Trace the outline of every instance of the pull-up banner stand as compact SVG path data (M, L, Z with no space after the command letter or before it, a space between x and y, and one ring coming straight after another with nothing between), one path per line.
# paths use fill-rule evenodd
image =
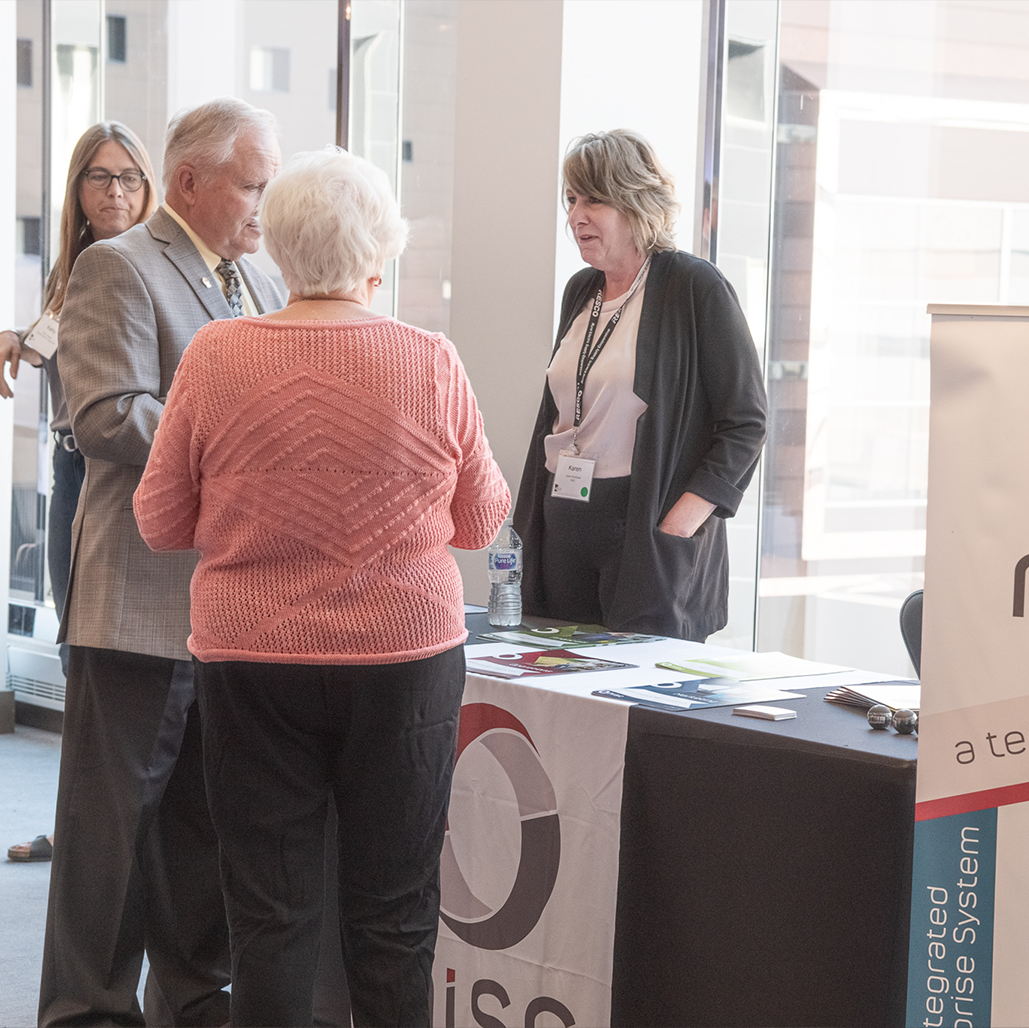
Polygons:
M908 986L907 1026L1022 1028L1029 1023L1029 673L1029 612L1026 601L1026 577L1029 572L1029 307L932 305L928 516L921 668L922 681Z

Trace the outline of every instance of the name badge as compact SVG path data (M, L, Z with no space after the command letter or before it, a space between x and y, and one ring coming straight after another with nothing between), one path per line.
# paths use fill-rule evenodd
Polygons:
M595 461L577 454L562 452L558 457L551 497L584 502L589 502L594 471Z
M30 346L47 359L52 358L57 349L58 343L58 320L47 310L38 320L29 333L25 340L25 345Z

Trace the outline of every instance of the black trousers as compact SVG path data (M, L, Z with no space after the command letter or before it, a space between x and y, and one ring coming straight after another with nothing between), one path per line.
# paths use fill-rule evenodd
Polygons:
M60 443L54 448L53 461L53 485L48 516L48 566L57 615L61 617L63 610L69 582L72 541L72 526L85 473L85 463L83 455L78 450L68 451Z
M541 578L548 616L573 623L609 625L606 615L618 577L625 537L630 477L594 479L589 503L550 496L553 475L548 474L543 509L543 527L541 561Z
M69 585L72 542L72 527L79 495L85 474L85 462L80 450L68 451L59 440L53 452L53 486L48 514L47 560L57 616L61 619ZM68 676L69 645L61 642L59 649L63 672Z
M190 662L72 645L70 655L52 867L40 993L39 1024L44 1028L61 1025L144 1025L136 995L145 946L151 964L145 995L147 1025L222 1025L228 1020L229 996L223 989L229 979L228 933L218 874L217 841L207 808L202 771L201 733Z
M197 661L198 692L203 712L205 761L210 807L219 838L232 948L232 1023L237 1026L311 1025L312 993L319 950L324 890L324 830L327 806L333 795L338 814L338 870L340 933L354 1026L426 1026L430 1024L431 969L438 926L440 855L444 838L464 676L464 648L457 647L431 658L399 664L348 666Z

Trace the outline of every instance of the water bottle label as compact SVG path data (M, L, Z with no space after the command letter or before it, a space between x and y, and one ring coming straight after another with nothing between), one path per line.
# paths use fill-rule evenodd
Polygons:
M521 556L520 552L514 551L508 551L489 554L489 567L491 571L518 571L521 567Z

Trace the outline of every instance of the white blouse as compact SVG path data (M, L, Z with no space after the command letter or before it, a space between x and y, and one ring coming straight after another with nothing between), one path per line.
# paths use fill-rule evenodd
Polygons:
M552 433L545 438L546 468L555 473L560 451L571 448L574 436L580 455L596 460L593 478L612 478L630 475L637 419L648 407L633 391L636 361L636 342L649 267L588 375L583 398L583 417L577 432L573 427L576 384L576 371L594 297L574 320L563 338L547 372L547 379L558 410ZM614 312L624 303L627 292L603 304L596 332L599 337Z

